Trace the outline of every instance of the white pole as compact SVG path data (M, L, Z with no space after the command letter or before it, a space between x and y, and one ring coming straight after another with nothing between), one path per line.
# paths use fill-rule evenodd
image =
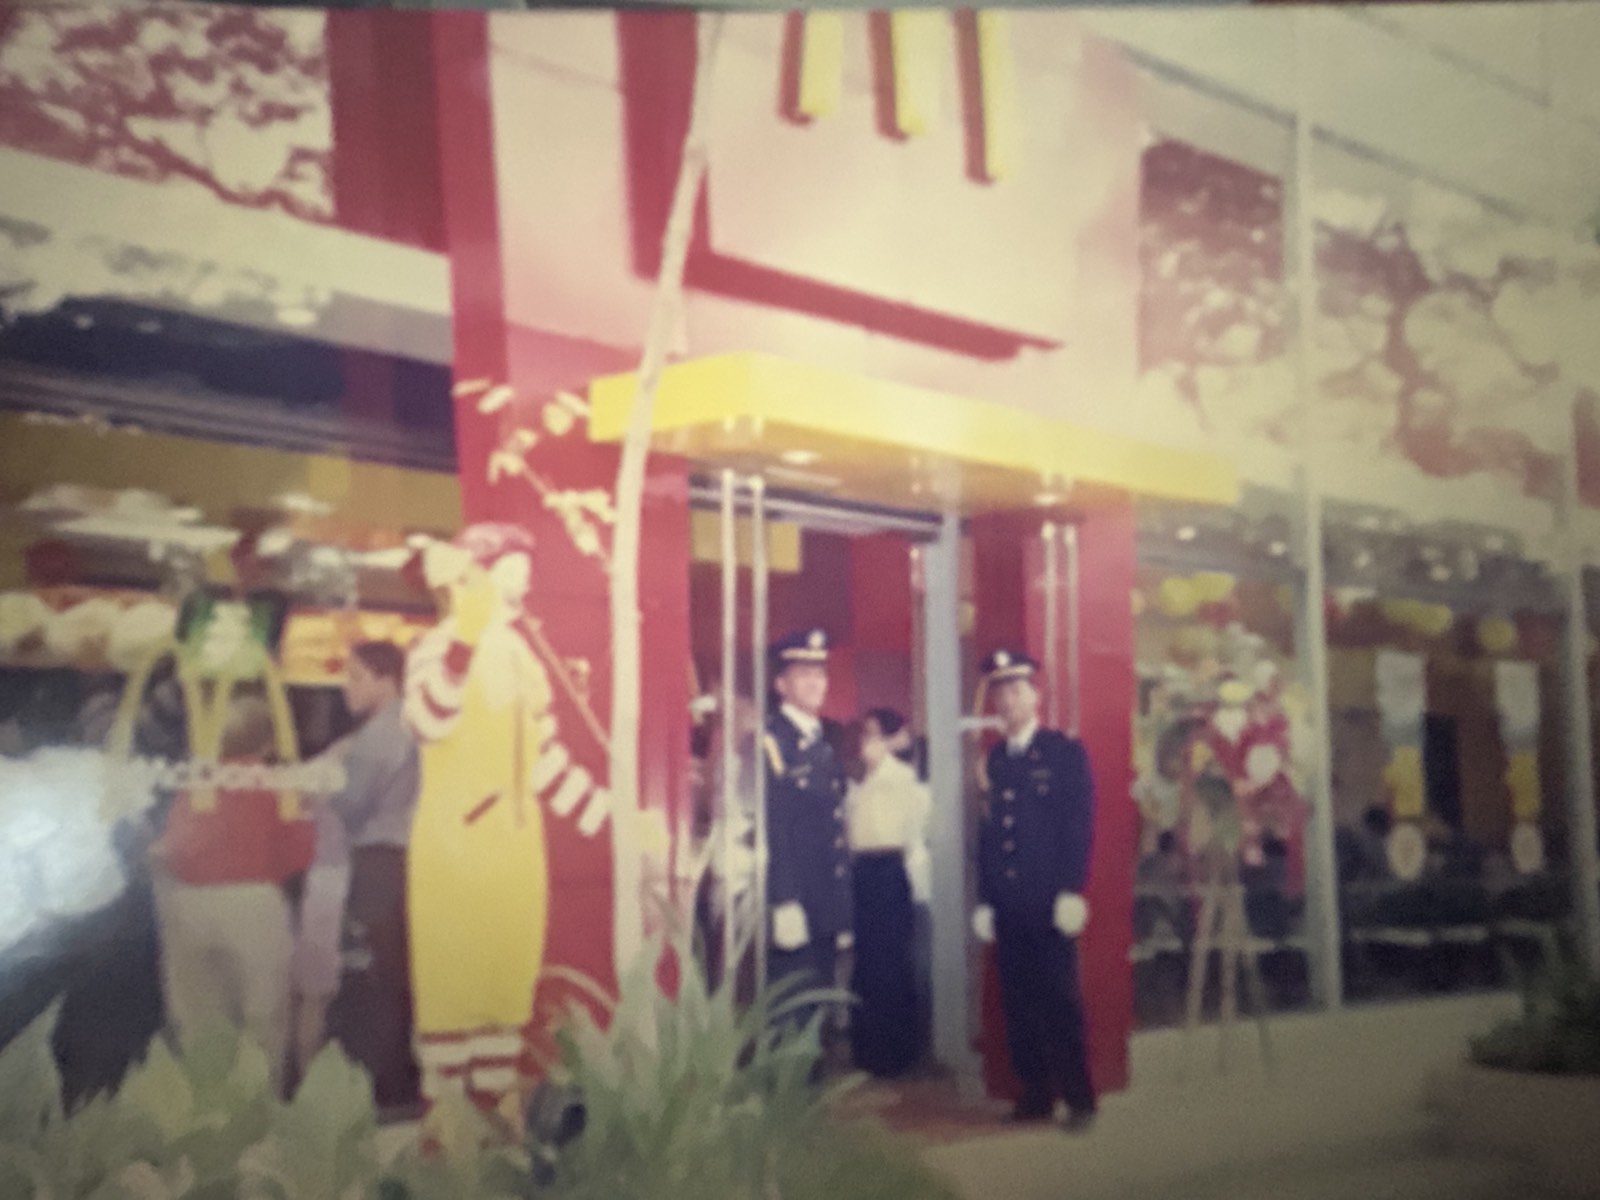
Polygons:
M768 564L766 540L764 479L757 475L750 478L750 516L752 547L752 602L751 625L752 657L752 692L758 723L756 737L761 738L766 730L768 616ZM767 795L764 759L758 756L758 768L754 772L754 840L756 850L752 885L756 919L754 935L757 988L765 986L767 971Z
M1042 567L1044 596L1043 627L1043 649L1048 697L1048 720L1051 728L1062 728L1062 679L1059 630L1060 577L1058 557L1059 546L1054 522L1044 522L1040 534L1043 551Z
M1296 82L1294 181L1297 322L1296 327L1296 375L1300 422L1300 464L1302 603L1298 628L1301 659L1306 677L1312 742L1309 766L1312 813L1307 833L1308 931L1313 992L1319 1005L1333 1009L1343 1003L1342 954L1334 832L1328 654L1324 599L1326 592L1323 535L1323 504L1317 469L1318 440L1316 416L1315 339L1317 287L1312 206L1314 128L1312 12L1299 8L1289 18L1294 21Z
M1067 721L1066 730L1072 737L1079 737L1081 730L1081 635L1079 545L1077 525L1068 523L1061 530L1065 558L1064 587L1067 610L1066 650L1067 656Z
M962 725L960 603L960 527L956 516L945 516L938 539L922 547L925 715L928 744L928 783L933 802L930 818L933 1051L940 1064L955 1074L965 1091L978 1092L980 1065L973 1049L972 1029L973 961L968 932L968 830Z
M1589 633L1584 585L1584 558L1575 518L1581 502L1578 492L1575 440L1570 439L1562 464L1563 481L1558 516L1563 557L1563 585L1565 594L1564 673L1567 754L1568 852L1572 879L1574 911L1581 955L1592 969L1600 970L1600 849L1598 845L1592 737L1593 731L1589 685Z
M721 474L720 541L722 597L720 698L722 719L721 804L723 927L722 973L724 980L737 979L738 965L735 959L739 944L737 924L738 881L733 873L738 849L739 819L739 756L737 718L737 586L738 564L734 471L724 470Z
M639 603L639 565L641 512L655 396L677 313L681 310L682 284L696 201L706 166L711 87L723 15L714 12L697 15L698 49L692 109L675 190L663 240L662 259L629 422L622 448L616 491L616 522L611 563L611 632L613 677L611 700L609 782L613 798L612 845L614 928L613 962L617 978L623 978L643 951L642 862L638 833L641 700L641 615Z

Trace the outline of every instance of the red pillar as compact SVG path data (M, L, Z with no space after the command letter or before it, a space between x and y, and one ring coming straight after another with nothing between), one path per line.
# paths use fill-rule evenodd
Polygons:
M490 479L487 463L511 423L533 428L541 440L524 456L531 471L552 491L614 491L618 451L589 442L581 422L562 433L541 420L545 405L558 390L582 394L590 379L634 366L636 351L512 326L506 321L489 81L488 24L484 15L461 12L434 15L432 30L445 244L451 260L456 379L505 381L516 398L498 413L479 413L474 395L457 398L455 415L464 520L513 522L527 526L537 539L532 611L556 652L588 686L587 709L603 728L610 716L610 593L604 560L583 552L534 486L521 478ZM655 455L651 460L643 517L641 580L643 636L640 793L643 809L659 813L668 831L678 828L687 799L689 672L689 520L687 468L680 460ZM610 829L585 839L570 821L546 818L552 887L547 962L577 970L609 989L613 987ZM608 777L608 748L578 705L561 698L555 713L574 757L600 779ZM666 894L672 886L663 861L646 882ZM540 1008L548 1014L559 999L546 984L540 992Z
M1131 783L1131 726L1135 689L1131 600L1135 565L1134 518L1130 507L1117 507L1090 512L1078 525L1081 734L1092 764L1096 783L1095 838L1087 899L1093 916L1081 943L1082 969L1091 1040L1091 1066L1101 1091L1121 1090L1128 1082L1128 1041L1133 1025L1132 974L1128 956L1132 941L1132 891L1138 815L1128 796ZM1044 663L1043 610L1046 595L1039 517L1007 514L973 522L975 630L972 649L980 659L995 648L1020 646ZM992 1095L1014 1097L1019 1087L1009 1067L993 954L983 955L978 1048L983 1058L985 1082Z

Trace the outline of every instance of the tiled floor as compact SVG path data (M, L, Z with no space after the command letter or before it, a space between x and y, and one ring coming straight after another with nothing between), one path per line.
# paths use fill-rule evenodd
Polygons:
M1460 1063L1468 1036L1494 1017L1493 1004L1449 1002L1362 1010L1274 1024L1275 1069L1268 1073L1245 1041L1239 1044L1228 1073L1217 1073L1214 1037L1135 1039L1134 1088L1105 1098L1096 1127L1079 1137L1048 1126L1019 1128L1003 1123L1004 1107L964 1099L951 1081L932 1079L869 1087L855 1102L872 1106L887 1123L924 1139L927 1159L972 1200L1108 1200L1118 1196L1148 1200L1531 1200L1538 1195L1519 1166L1490 1156L1445 1154L1436 1141L1438 1122L1426 1105L1429 1080Z

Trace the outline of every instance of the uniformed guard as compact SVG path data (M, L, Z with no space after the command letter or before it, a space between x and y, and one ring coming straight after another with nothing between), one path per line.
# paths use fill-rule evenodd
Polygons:
M1089 1073L1076 939L1087 923L1088 911L1083 895L1089 867L1093 819L1093 789L1088 758L1082 744L1059 731L1040 727L1035 661L1021 654L998 650L983 664L989 694L1006 736L987 757L985 780L987 803L978 834L978 906L973 919L974 932L982 942L995 942L1010 1058L1024 1089L1013 1116L1019 1121L1050 1118L1057 1098L1066 1104L1068 1129L1080 1130L1091 1124L1097 1104Z
M827 637L820 629L787 636L772 647L772 674L780 705L769 716L765 737L768 864L767 885L772 947L767 976L775 981L797 972L810 972L812 986L834 987L836 952L850 937L849 855L845 819L845 773L825 731L820 713L827 694Z

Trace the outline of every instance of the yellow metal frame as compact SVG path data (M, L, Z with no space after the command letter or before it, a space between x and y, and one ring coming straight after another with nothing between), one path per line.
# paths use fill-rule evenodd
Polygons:
M734 353L681 362L664 370L652 420L659 449L706 462L753 467L799 461L844 497L916 507L950 507L966 513L1052 505L1057 495L1077 505L1109 492L1224 505L1237 501L1239 484L1231 464L1219 457L1159 446L1012 407L803 364L760 353ZM591 383L591 439L613 443L623 437L637 384L632 373L602 378Z
M138 716L154 671L163 661L172 660L183 697L192 760L213 763L219 761L229 708L235 691L244 683L260 682L264 688L273 723L276 754L281 765L300 762L299 745L287 688L280 670L263 648L253 667L242 674L231 674L207 680L200 674L183 645L173 636L151 650L126 678L106 743L107 757L114 763L132 757ZM300 793L285 790L279 794L279 812L283 820L296 820L302 812ZM214 789L195 789L190 801L198 811L211 811L217 802Z

